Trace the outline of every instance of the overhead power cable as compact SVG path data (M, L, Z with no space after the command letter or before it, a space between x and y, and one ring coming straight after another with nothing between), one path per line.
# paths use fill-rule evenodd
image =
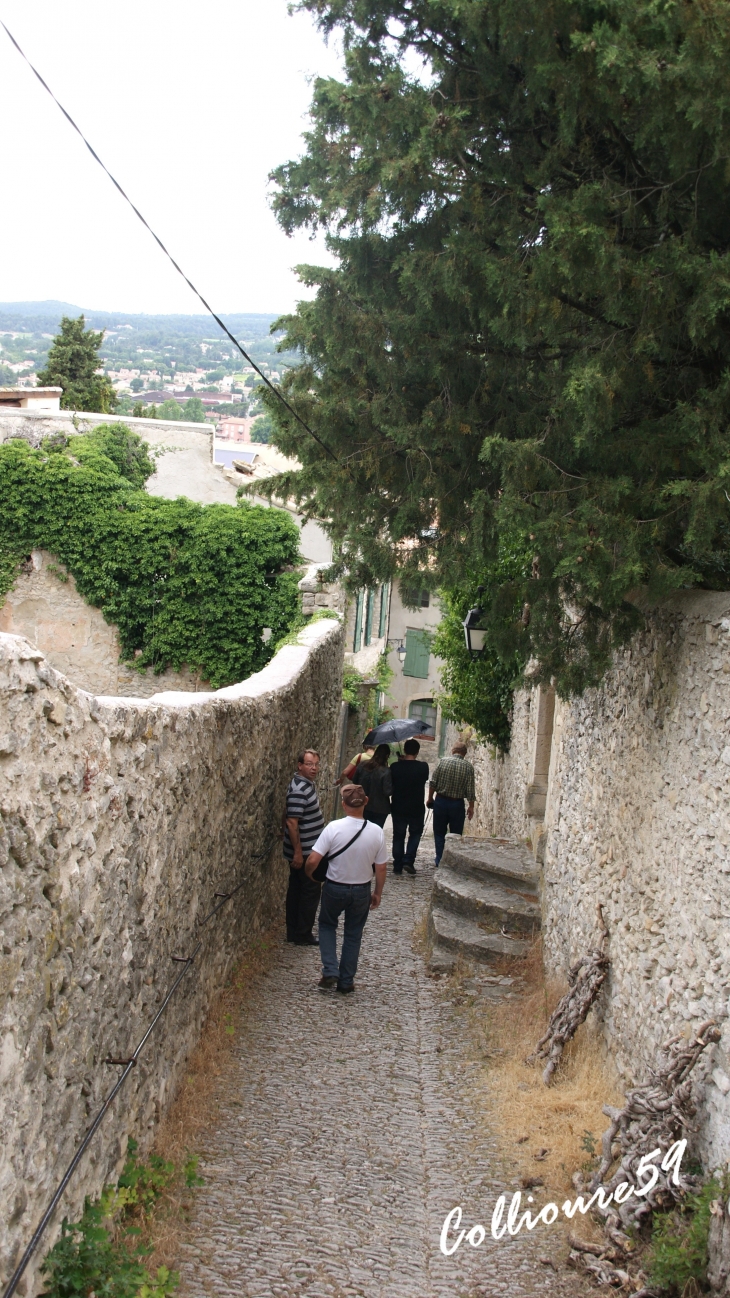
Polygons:
M79 136L93 157L147 230L176 270L232 343L265 383L302 427L332 459L337 460L337 456L320 438L290 404L279 389L270 381L213 309L182 269L117 180L104 163L67 110L58 99L2 20L0 24L16 49L72 127Z

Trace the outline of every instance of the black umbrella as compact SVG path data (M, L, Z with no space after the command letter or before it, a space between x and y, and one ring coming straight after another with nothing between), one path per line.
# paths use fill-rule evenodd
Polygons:
M374 747L382 743L398 742L418 735L422 736L432 729L423 720L395 719L377 726L368 733L363 742L363 747ZM432 732L428 737L433 738Z

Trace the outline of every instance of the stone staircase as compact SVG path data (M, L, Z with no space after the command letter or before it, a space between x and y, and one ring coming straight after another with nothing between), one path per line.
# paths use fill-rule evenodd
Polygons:
M435 874L428 920L432 950L430 965L433 970L449 970L459 957L484 964L523 959L540 930L539 869L528 847L504 839L449 836L441 863Z

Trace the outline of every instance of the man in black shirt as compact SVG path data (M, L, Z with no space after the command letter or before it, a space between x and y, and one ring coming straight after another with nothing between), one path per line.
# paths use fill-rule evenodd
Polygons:
M424 791L429 774L429 768L426 762L416 760L421 747L415 739L408 739L404 745L404 757L390 766L390 774L392 785L391 811L393 828L393 874L399 875L405 872L413 876L417 873L414 862L423 831L425 814ZM408 843L405 849L406 832L408 832Z

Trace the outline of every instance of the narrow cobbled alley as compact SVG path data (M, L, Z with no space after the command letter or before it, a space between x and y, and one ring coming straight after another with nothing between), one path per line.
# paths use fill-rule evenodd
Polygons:
M488 1235L492 1209L499 1192L513 1193L516 1184L470 1095L475 1064L443 985L429 976L413 938L426 911L432 878L433 842L427 838L418 857L418 878L389 876L381 909L368 920L355 995L347 998L318 991L318 949L282 947L280 960L252 988L244 1007L232 1069L227 1071L219 1118L203 1150L201 1169L205 1182L198 1193L182 1253L182 1296L190 1298L230 1295L239 1298L441 1298L561 1296L578 1293L570 1273L556 1273L543 1259L559 1250L561 1240L547 1227L496 1242ZM452 1258L438 1251L443 1217L457 1204L464 1209L464 1224L484 1223L488 1236L480 1248L464 1243Z

